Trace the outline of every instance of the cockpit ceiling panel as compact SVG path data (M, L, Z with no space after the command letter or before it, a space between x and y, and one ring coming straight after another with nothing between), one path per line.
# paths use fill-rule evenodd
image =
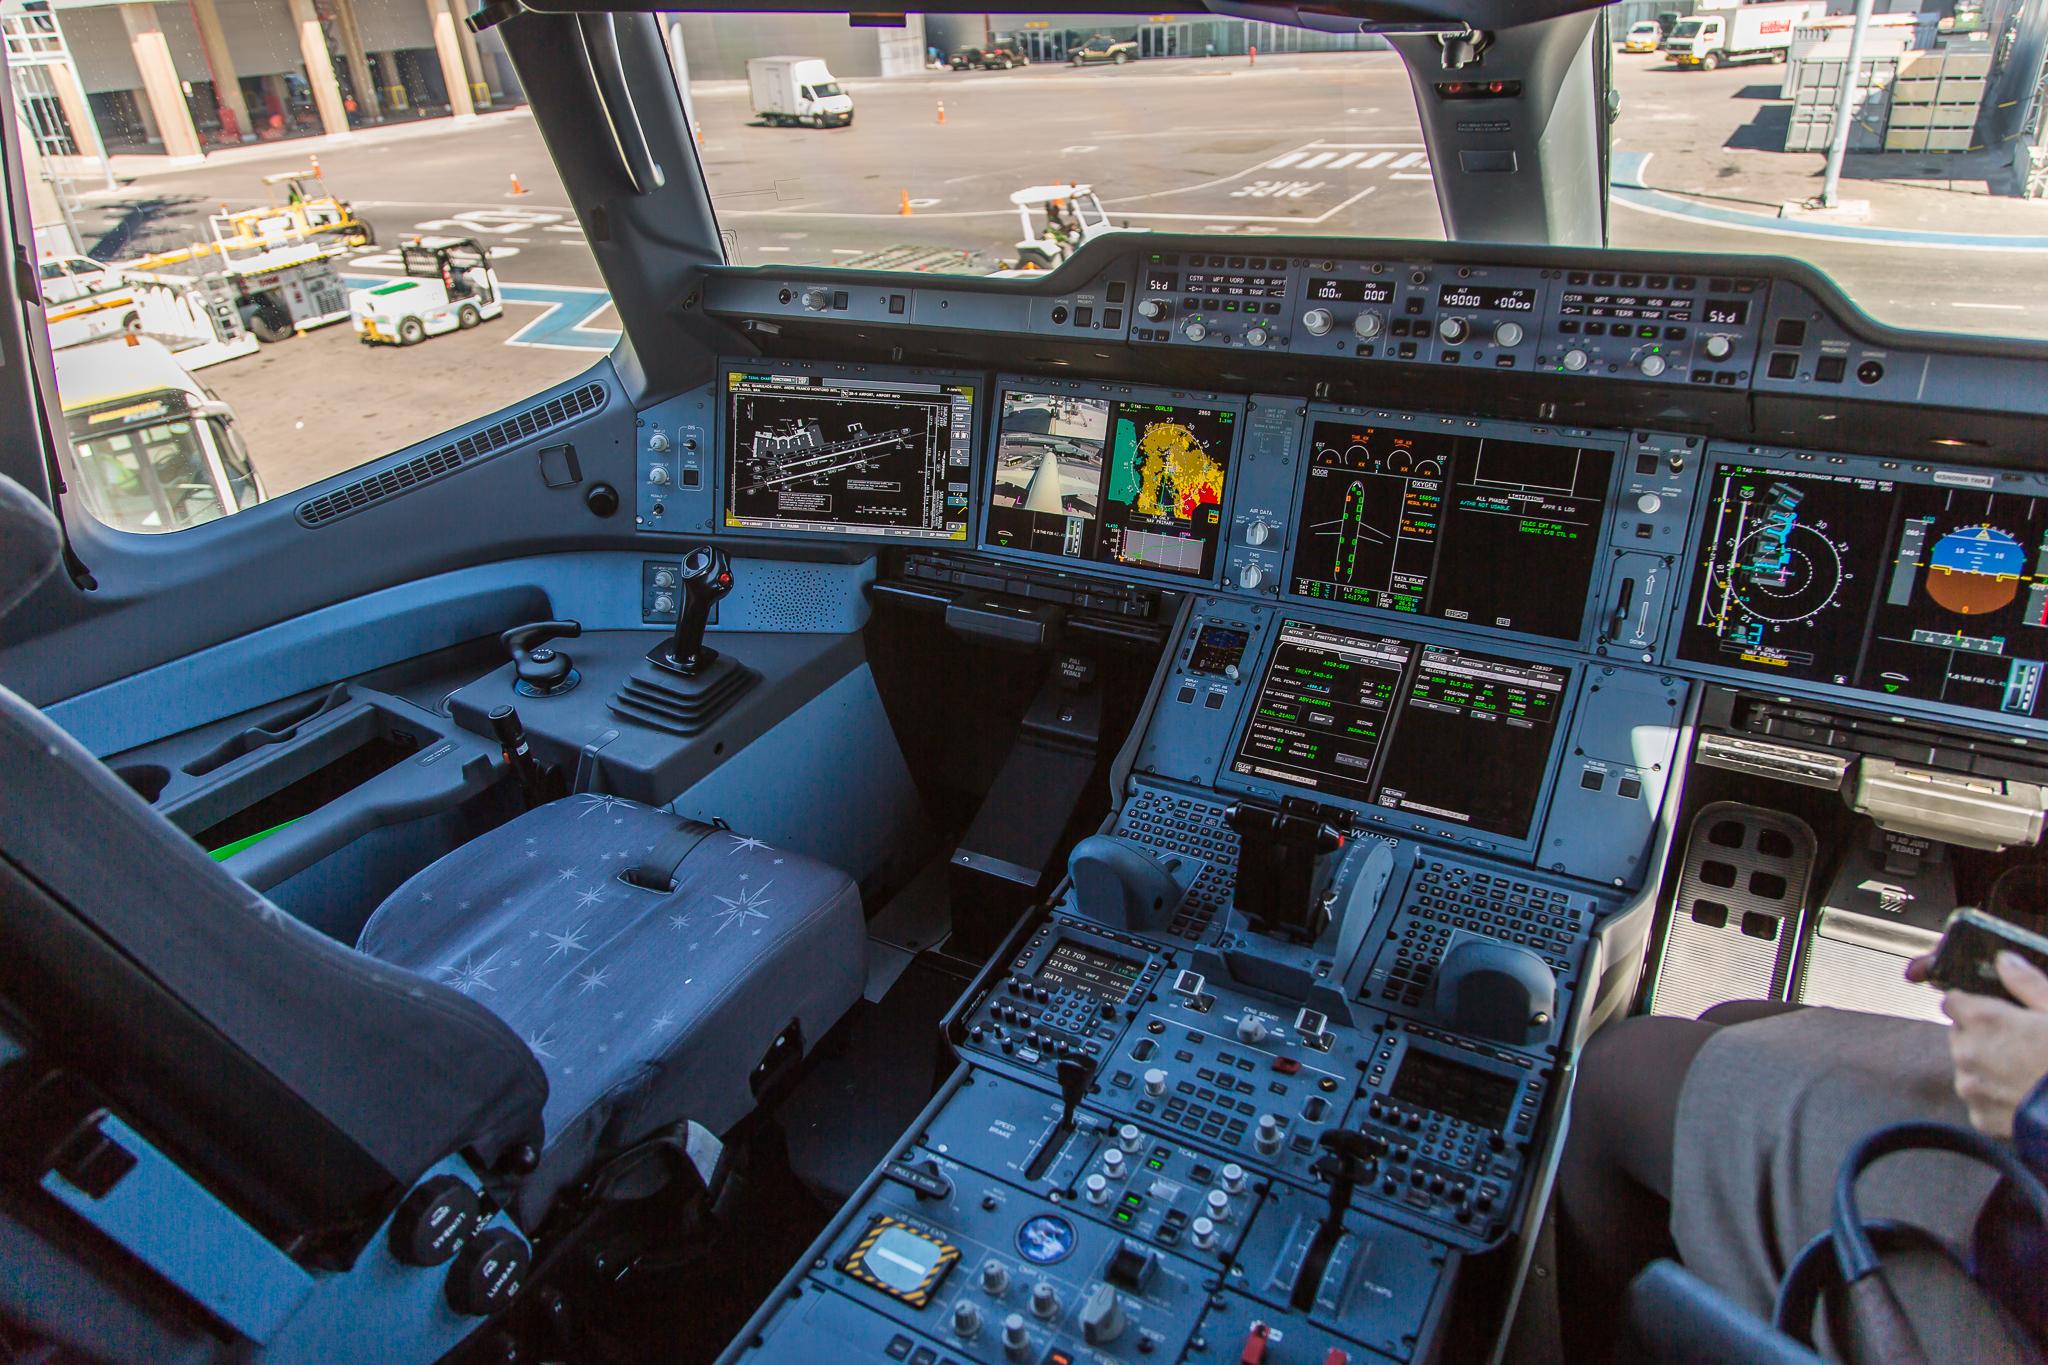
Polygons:
M1518 26L1602 7L1590 0L1344 0L1313 0L1309 3L1203 5L1185 0L1051 0L1033 7L1036 14L1213 14L1336 31L1386 32L1469 27L1485 30ZM850 13L879 23L894 14L984 14L986 6L953 0L922 0L913 6L854 8L840 0L771 0L767 3L725 0L518 0L520 8L549 13L657 12L728 12L754 10L779 13Z

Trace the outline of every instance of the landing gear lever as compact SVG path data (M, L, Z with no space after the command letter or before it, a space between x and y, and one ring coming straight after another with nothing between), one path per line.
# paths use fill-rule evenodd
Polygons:
M1305 1251L1291 1292L1290 1303L1295 1310L1306 1313L1313 1309L1332 1256L1343 1238L1343 1220L1357 1186L1373 1178L1375 1154L1371 1140L1364 1134L1344 1129L1330 1129L1321 1134L1318 1144L1325 1149L1311 1169L1328 1184L1326 1215Z
M718 652L703 643L710 614L717 601L730 593L734 580L726 553L712 546L698 546L689 551L682 561L680 577L683 598L673 636L660 657L650 656L653 663L689 677L698 675L718 659Z

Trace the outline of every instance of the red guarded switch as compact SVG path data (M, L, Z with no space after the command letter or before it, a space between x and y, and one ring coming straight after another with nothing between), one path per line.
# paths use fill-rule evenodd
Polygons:
M1246 1339L1239 1358L1239 1365L1264 1365L1270 1329L1264 1323L1254 1323Z

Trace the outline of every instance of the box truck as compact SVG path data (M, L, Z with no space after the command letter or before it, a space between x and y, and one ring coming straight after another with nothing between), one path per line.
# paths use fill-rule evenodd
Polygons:
M773 126L805 125L817 127L846 126L853 122L853 103L821 59L795 56L775 56L750 59L746 67L755 116Z
M1762 60L1786 60L1798 26L1826 14L1825 0L1792 0L1786 3L1763 3L1702 10L1679 21L1659 49L1671 65L1711 71L1726 63Z

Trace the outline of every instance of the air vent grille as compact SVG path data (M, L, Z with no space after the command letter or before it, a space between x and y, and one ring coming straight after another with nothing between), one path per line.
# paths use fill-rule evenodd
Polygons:
M603 408L608 400L607 386L594 382L555 397L451 443L312 498L296 507L296 518L306 527L317 527L401 495L550 430Z

